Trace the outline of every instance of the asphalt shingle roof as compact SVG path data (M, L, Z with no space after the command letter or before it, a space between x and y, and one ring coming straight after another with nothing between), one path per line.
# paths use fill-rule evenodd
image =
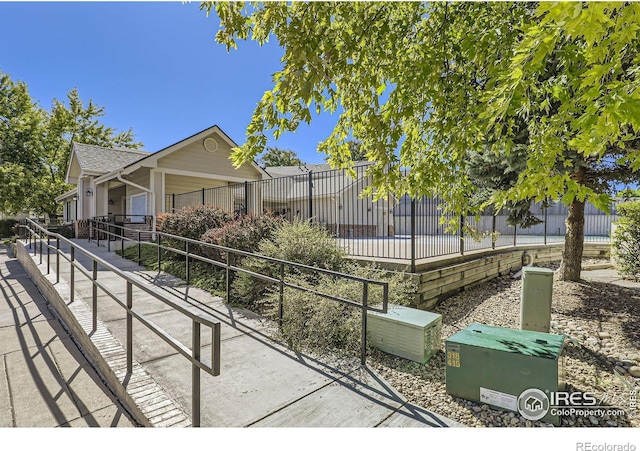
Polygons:
M146 157L150 154L144 151L125 148L109 148L93 145L74 143L74 148L81 170L102 173L108 173L120 169L141 159Z

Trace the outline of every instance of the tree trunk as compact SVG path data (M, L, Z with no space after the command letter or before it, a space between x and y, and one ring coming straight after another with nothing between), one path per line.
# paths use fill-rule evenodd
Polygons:
M569 206L568 215L566 221L566 232L562 263L559 270L560 280L573 281L579 281L581 270L584 240L584 217L585 203L575 199Z

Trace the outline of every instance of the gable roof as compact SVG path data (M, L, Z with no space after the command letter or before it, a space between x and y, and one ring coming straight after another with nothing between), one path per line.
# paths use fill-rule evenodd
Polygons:
M116 169L122 169L125 173L130 173L143 166L154 167L159 159L164 157L185 146L200 139L213 132L217 133L231 148L239 147L219 126L215 125L194 134L163 149L146 155L142 158ZM257 172L269 178L272 177L253 160L250 164Z
M72 151L76 158L82 171L86 172L107 173L126 166L146 157L150 153L143 151L134 149L122 148L110 148L93 145L74 143Z

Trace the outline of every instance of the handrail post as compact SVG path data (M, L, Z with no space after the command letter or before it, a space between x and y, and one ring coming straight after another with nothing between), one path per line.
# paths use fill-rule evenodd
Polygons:
M517 225L518 224L514 225L514 240L513 244L515 248L517 244Z
M186 269L185 267L186 273L186 284L189 285L190 275L190 269L189 260L190 262L189 255L189 242L185 241L186 262Z
M75 285L74 287L75 277L75 247L71 246L70 255L70 302L73 303L74 301L74 291Z
M127 370L127 374L132 374L133 360L132 353L133 355L133 332L132 334L133 317L131 312L132 308L132 303L133 299L132 292L133 294L132 286L131 282L127 281L126 290L127 315L126 320L126 329L127 338L126 342L127 350L126 348Z
M60 279L60 251L61 253L60 246L60 242L59 237L56 237L56 283L59 283Z
M89 219L88 226L88 242L91 242L91 238L93 229L93 220L91 219Z
M98 310L97 301L97 288L98 288L96 283L97 279L97 261L93 259L92 264L92 281L93 279L92 286L92 318L93 322L92 327L92 331L95 332L97 331L97 308Z
M121 254L122 258L125 258L124 251L124 236L125 232L124 229L120 229L121 231L121 237L120 235L121 241ZM115 233L115 227L114 229L114 235ZM114 236L114 240L116 239Z
M43 259L43 241L42 232L40 231L38 232L39 240L39 264L42 265Z
M283 320L284 308L283 304L284 292L284 263L280 263L280 273L279 296L279 327L282 328Z
M366 338L367 328L367 321L368 299L368 282L365 281L363 284L362 313L362 334L361 361L361 365L366 367L366 352L367 342Z
M389 286L389 285L386 281L383 286L383 313L387 313L388 307Z
M192 362L192 427L200 427L200 367ZM201 343L200 336L200 323L193 319L193 337L192 356L195 361L200 361L200 347Z
M157 238L158 251L157 256L158 272L162 271L161 270L161 235L158 235Z
M141 259L141 233L142 232L138 231L137 250L138 255L137 256L138 260L138 264L140 265L142 260ZM123 233L124 235L124 231L123 229ZM123 252L123 256L124 258L124 254Z
M50 273L50 234L47 234L47 275L51 274Z
M98 227L98 223L96 221L95 228L93 230L95 231L97 244L98 248L100 245L100 235Z
M227 252L226 265L226 280L225 278L226 286L226 303L228 304L230 301L231 281L230 283L230 270L231 260L232 254L229 252Z

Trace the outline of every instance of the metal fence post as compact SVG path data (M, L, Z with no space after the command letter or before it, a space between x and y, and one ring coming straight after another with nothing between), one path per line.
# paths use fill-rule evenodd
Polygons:
M172 194L172 199L171 212L175 212L175 193Z
M494 211L494 214L492 218L492 249L495 249L496 245L496 234L495 236L496 228L496 216Z
M158 247L157 260L158 266L158 270L160 273L161 269L161 235L158 235L157 241Z
M42 232L40 231L38 232L39 242L39 264L42 265L43 259L43 241Z
M97 261L93 260L92 275L93 284L92 289L92 310L93 321L92 328L93 332L97 332L97 308L98 310L97 301L97 288L98 288L96 283L97 279Z
M204 207L205 203L205 189L203 186L202 191L202 204Z
M464 256L464 215L460 215L460 254Z
M548 222L547 224L548 214L548 208L545 208L544 211L544 243L546 246L547 242L547 228Z
M416 224L415 205L415 200L412 196L410 206L410 234L411 240L410 244L411 262L411 272L414 273L416 272L416 243L415 228Z
M138 264L140 265L142 261L141 256L141 233L142 232L138 231L137 250L137 256Z
M514 240L513 244L515 248L517 244L517 225L518 224L514 225Z
M244 215L248 215L248 198L249 196L248 181L245 181L244 184Z
M309 171L308 176L308 189L309 193L308 197L309 207L308 214L309 216L309 220L312 221L313 215L313 201L312 197L313 191L313 178L312 171Z

